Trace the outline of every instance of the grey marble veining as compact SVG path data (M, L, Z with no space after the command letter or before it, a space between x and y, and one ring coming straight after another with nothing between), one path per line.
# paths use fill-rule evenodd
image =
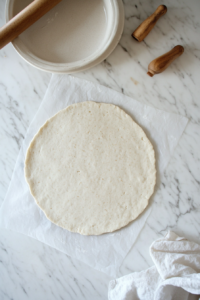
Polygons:
M132 31L162 3L156 0L124 0L125 14L125 23L124 32L119 44L111 55L101 64L76 76L105 85L145 103L160 109L186 116L190 121L176 148L163 177L159 178L155 194L151 200L152 212L135 244L125 259L120 270L120 275L124 275L134 271L139 271L153 265L148 252L149 245L157 238L163 236L169 228L195 241L200 242L200 100L200 37L200 2L196 0L189 1L185 0L169 1L162 2L169 8L167 14L160 19L154 29L146 38L144 42L138 43L131 36ZM107 275L94 270L84 264L61 253L37 241L17 233L0 229L0 300L47 299L107 299L107 286L110 279ZM17 156L26 131L38 108L46 90L51 75L33 68L21 59L10 44L0 51L0 179L0 204L3 202L12 174ZM185 47L184 54L179 58L163 73L150 78L146 74L148 65L150 61L168 51L179 43ZM0 26L4 25L4 14L5 0L0 0Z

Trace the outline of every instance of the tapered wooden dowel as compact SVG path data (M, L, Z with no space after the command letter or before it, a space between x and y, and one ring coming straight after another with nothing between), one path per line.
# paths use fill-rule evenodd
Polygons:
M132 37L138 41L141 42L149 33L153 28L160 17L164 15L167 11L167 7L164 5L160 5L153 14L140 24L138 28L133 32Z
M155 59L149 64L147 74L152 77L156 74L158 74L162 72L177 58L184 52L184 50L183 46L179 45L177 45L170 51Z

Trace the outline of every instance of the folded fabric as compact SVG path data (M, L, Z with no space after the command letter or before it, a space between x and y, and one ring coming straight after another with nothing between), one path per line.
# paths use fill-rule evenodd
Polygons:
M200 295L200 247L197 243L191 242L184 238L178 236L173 232L169 231L166 237L156 240L150 247L149 251L155 266L141 272L136 272L112 281L109 284L108 299L112 300L189 300L199 299L198 295Z

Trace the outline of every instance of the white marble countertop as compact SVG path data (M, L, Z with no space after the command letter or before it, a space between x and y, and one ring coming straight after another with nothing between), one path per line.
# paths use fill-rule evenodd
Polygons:
M152 200L156 204L140 235L122 265L120 271L121 276L134 271L139 271L149 267L153 264L148 252L149 245L156 239L164 235L169 228L177 233L195 241L200 242L200 97L200 18L200 1L172 0L162 2L169 8L167 14L160 19L154 29L142 43L136 42L131 36L132 31L162 3L156 0L147 1L143 0L124 0L125 12L125 25L124 32L119 44L113 53L101 64L87 71L77 74L77 76L100 83L157 108L185 116L189 119L189 123L176 148L162 179L158 180L156 192ZM15 300L30 299L107 299L107 288L110 277L91 268L84 264L37 241L15 232L0 229L0 300L11 299ZM46 90L51 74L40 71L30 66L20 58L10 44L0 51L0 190L0 204L3 202L12 174L18 153L27 129L39 106ZM185 53L179 58L163 73L150 78L146 74L148 65L150 61L168 51L178 44L184 45ZM0 0L0 26L4 25L4 14L5 0Z

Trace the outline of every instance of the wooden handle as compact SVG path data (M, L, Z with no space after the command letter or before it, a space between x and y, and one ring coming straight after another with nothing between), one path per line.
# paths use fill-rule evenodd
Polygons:
M133 32L132 37L138 41L141 42L149 33L153 28L160 17L164 15L167 11L167 7L164 5L160 5L153 14L140 24L140 26Z
M179 45L177 45L170 51L155 59L149 64L147 74L152 77L156 74L158 74L162 72L178 57L184 52L184 50L183 46Z
M50 10L62 0L35 0L14 17L6 24L2 27L0 29L0 49L2 48L14 39L29 27L33 24Z

